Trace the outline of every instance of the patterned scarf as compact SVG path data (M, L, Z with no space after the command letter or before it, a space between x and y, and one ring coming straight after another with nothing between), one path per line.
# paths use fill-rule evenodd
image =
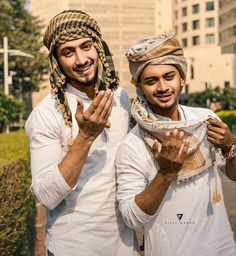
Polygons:
M132 102L131 113L138 125L141 136L147 144L150 150L151 155L151 149L155 141L157 141L159 150L161 149L163 134L168 131L172 132L175 128L184 132L184 137L189 143L189 147L186 159L181 169L178 173L176 182L178 183L198 175L203 172L208 170L209 167L214 166L214 173L215 179L213 195L213 203L217 203L221 200L221 196L218 190L218 175L217 166L221 164L222 160L222 154L211 143L206 140L207 126L208 122L207 121L208 117L182 121L168 121L166 118L153 113L146 100L141 94Z
M62 112L65 123L68 127L72 128L72 118L70 109L66 97L65 91L66 81L66 77L61 70L58 64L58 62L55 56L55 50L57 46L71 40L89 37L93 39L95 47L98 53L98 72L97 79L95 83L95 93L101 90L109 89L114 90L118 87L119 81L116 73L110 51L106 43L102 38L100 29L95 20L91 18L88 14L78 10L66 10L56 16L50 21L44 36L43 41L44 45L48 48L49 52L50 76L50 80L51 86L58 104Z

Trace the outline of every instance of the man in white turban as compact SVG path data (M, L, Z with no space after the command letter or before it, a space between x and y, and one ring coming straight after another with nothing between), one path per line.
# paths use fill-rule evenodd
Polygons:
M219 172L223 170L229 178L236 181L236 140L225 123L221 122L211 110L184 106L179 104L179 97L186 80L186 62L183 51L173 32L166 34L142 40L128 50L127 54L132 80L136 86L137 92L137 98L133 101L131 112L137 124L124 140L118 150L116 162L118 190L117 195L120 210L127 225L132 228L144 227L145 255L150 256L231 256L236 255L235 243L228 219L222 195L222 188Z

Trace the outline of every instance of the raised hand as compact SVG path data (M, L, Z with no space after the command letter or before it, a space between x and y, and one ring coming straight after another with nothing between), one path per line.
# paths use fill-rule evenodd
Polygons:
M184 162L186 158L189 145L189 144L184 138L184 132L177 129L175 129L171 132L166 132L163 137L163 139L162 146L160 150L158 148L158 144L155 142L152 149L153 155L153 156L157 162L160 168L159 172L160 172L170 178L176 176L181 169Z
M113 93L109 90L105 91L100 91L96 97L94 99L88 109L84 112L84 106L82 101L78 100L78 103L76 112L75 117L77 121L79 128L80 128L79 132L83 137L92 139L93 140L102 132L107 122L107 121L112 109Z
M208 123L207 139L217 147L227 150L227 147L231 147L230 146L233 142L233 135L230 130L227 124L215 118L210 118L208 119L209 125Z

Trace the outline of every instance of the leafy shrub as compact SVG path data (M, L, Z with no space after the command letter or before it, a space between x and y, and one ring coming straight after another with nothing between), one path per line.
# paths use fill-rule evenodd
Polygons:
M13 124L13 123L18 121L19 117L19 114L21 110L21 104L13 98L9 96L6 96L1 90L0 92L0 131L3 131L6 125L9 124Z
M1 204L0 209L0 256L20 256L29 255L33 252L34 238L34 218L35 214L34 199L29 191L29 187L31 182L29 162L29 152L26 138L23 131L21 131L0 135L0 200Z

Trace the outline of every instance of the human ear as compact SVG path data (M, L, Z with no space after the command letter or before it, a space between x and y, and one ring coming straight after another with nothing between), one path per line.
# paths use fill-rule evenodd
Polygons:
M185 80L181 78L180 83L181 89L185 84Z

